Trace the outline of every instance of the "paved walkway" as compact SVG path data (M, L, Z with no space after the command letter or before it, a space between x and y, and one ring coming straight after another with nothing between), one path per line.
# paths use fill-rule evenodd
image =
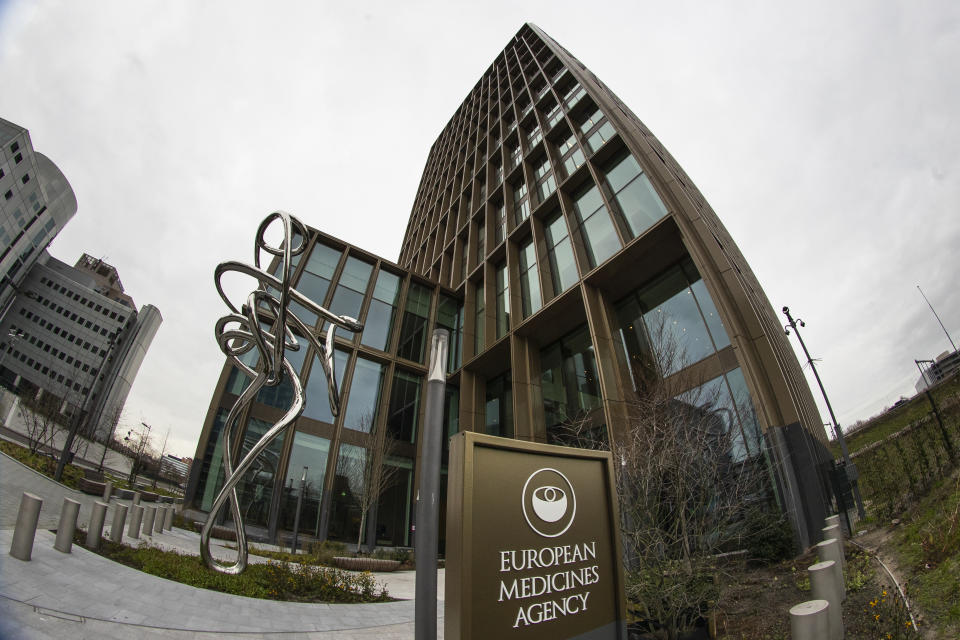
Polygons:
M90 638L122 639L135 638L244 638L324 639L328 638L389 640L413 638L414 603L412 599L376 604L314 604L281 602L227 595L166 580L120 565L75 545L70 555L53 550L54 534L47 529L56 527L63 496L81 501L81 518L86 521L96 497L75 492L32 471L0 453L0 639ZM8 555L20 496L26 490L45 499L31 561L26 563ZM192 532L177 529L152 536L149 544L198 554L199 536ZM375 574L385 584L393 597L413 598L414 572ZM214 556L230 559L234 551L215 545ZM439 573L439 592L443 594L443 572ZM112 518L112 508L106 519L105 535ZM443 637L442 619L438 621L438 636ZM133 544L140 542L124 536L124 543ZM250 561L263 561L254 555ZM440 600L437 611L444 611Z

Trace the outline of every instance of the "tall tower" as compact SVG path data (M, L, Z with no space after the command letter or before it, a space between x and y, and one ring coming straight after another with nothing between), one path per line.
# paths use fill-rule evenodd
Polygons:
M822 425L798 363L757 280L722 224L683 170L644 125L581 63L534 25L524 25L492 63L432 145L396 264L312 229L292 277L296 288L333 312L357 317L366 325L361 335L338 335L335 362L345 410L333 417L326 403L326 381L312 351L289 354L306 387L307 405L291 436L275 440L265 452L260 470L238 484L242 511L267 540L292 526L302 468L309 467L301 532L313 537L409 546L423 419L428 329L440 325L451 332L444 425L450 435L463 429L540 442L558 442L569 419L587 419L613 446L630 426L631 405L651 368L679 394L705 388L712 401L695 409L712 415L736 436L731 459L770 466L777 496L806 547L821 525L827 496L819 476L828 459ZM198 445L187 493L187 506L206 512L223 481L224 419L247 383L241 371L226 361L214 393ZM369 433L388 428L398 445L390 460L399 478L367 516L368 532L359 532L359 482L348 473L374 446ZM289 384L262 390L251 407L239 414L234 451L243 451L289 406ZM673 344L676 358L664 359L657 337ZM321 330L319 318L303 313L305 323Z
M759 454L762 433L775 467L783 500L799 531L816 532L823 494L815 467L824 462L826 437L817 408L780 322L740 250L691 179L645 125L583 64L535 25L526 24L495 59L433 144L402 245L399 264L457 290L464 299L464 364L461 376L461 397L468 422L515 437L547 441L565 417L602 408L602 420L613 434L627 419L627 410L648 345L667 337L683 355L661 371L681 388L713 383L731 404L730 427L743 429L743 456ZM501 416L491 416L490 402L501 404Z

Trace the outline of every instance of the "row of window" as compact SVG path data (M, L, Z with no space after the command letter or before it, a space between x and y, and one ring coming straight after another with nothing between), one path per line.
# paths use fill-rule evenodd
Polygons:
M65 340L70 343L101 357L105 357L106 350L98 347L66 330L38 315L21 307L20 314L30 321L31 320L47 331ZM87 365L83 365L85 372ZM111 338L114 334L110 334Z
M118 322L122 325L126 320L126 316L110 310L109 308L88 299L84 296L44 276L41 279L41 283L61 294L109 318ZM70 319L77 321L76 313ZM83 318L78 321L82 324Z
M88 387L83 386L78 382L42 364L11 346L7 346L4 350L6 354L11 356L27 366L31 367L42 375L45 375L56 382L64 385L68 389L84 394L88 393Z
M9 235L5 229L0 228L0 245L4 246L4 250L0 254L0 261L6 258L9 253L14 250L19 242L47 210L40 202L35 193L31 193L30 197L36 213L24 224L25 217L22 212L21 208L17 207L14 212L14 219L20 227L16 236L11 240ZM33 233L30 239L30 244L24 247L20 257L21 262L25 262L34 250L44 248L48 242L48 236L51 240L56 223L54 219L50 219Z
M52 300L38 294L35 301L44 306L70 320L75 322L80 326L100 334L111 338L115 336L115 332L111 333L105 328L59 305ZM98 348L94 346L90 349L96 353ZM103 349L99 349L102 355L106 354ZM79 341L79 337L75 338Z

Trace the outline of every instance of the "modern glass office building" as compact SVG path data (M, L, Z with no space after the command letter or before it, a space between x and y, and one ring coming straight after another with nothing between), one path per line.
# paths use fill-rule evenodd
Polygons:
M335 312L358 318L366 325L361 334L338 333L336 359L345 409L334 421L328 407L325 377L313 353L290 355L306 383L307 406L293 434L275 441L240 485L241 507L253 529L272 539L292 526L300 482L306 467L305 508L300 527L309 535L355 542L360 535L357 476L349 471L370 452L371 434L384 429L399 443L386 463L396 468L396 480L369 515L365 541L382 545L410 545L430 332L437 325L451 330L445 423L448 434L469 430L541 442L560 442L570 420L586 420L615 446L618 433L630 428L631 402L652 371L679 391L704 390L702 411L714 414L735 436L730 459L765 464L771 469L772 491L791 518L804 545L819 528L829 495L817 472L827 459L822 422L781 324L736 245L688 176L637 117L573 56L534 25L524 25L453 114L430 152L396 264L311 229L310 252L297 266L296 288ZM201 436L188 489L188 507L206 512L223 481L221 432L224 417L247 381L227 362L220 377ZM290 405L290 388L286 383L264 391L242 419L246 434L238 435L240 448L249 447Z

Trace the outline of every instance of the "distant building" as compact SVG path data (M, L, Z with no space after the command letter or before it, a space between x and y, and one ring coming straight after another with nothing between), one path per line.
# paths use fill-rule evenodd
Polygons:
M77 211L77 200L68 182L56 165L45 156L33 150L29 133L25 128L0 118L0 316L42 252Z
M952 352L944 352L937 356L933 363L928 365L923 371L915 386L918 393L925 391L928 388L934 386L960 369L960 350Z
M7 312L0 322L0 382L21 393L52 394L60 400L62 412L72 414L80 409L88 415L85 431L88 435L103 437L112 431L145 354L162 320L159 310L147 304L138 313L131 298L124 293L118 277L111 288L93 276L88 268L72 267L54 258L44 251L23 281Z

